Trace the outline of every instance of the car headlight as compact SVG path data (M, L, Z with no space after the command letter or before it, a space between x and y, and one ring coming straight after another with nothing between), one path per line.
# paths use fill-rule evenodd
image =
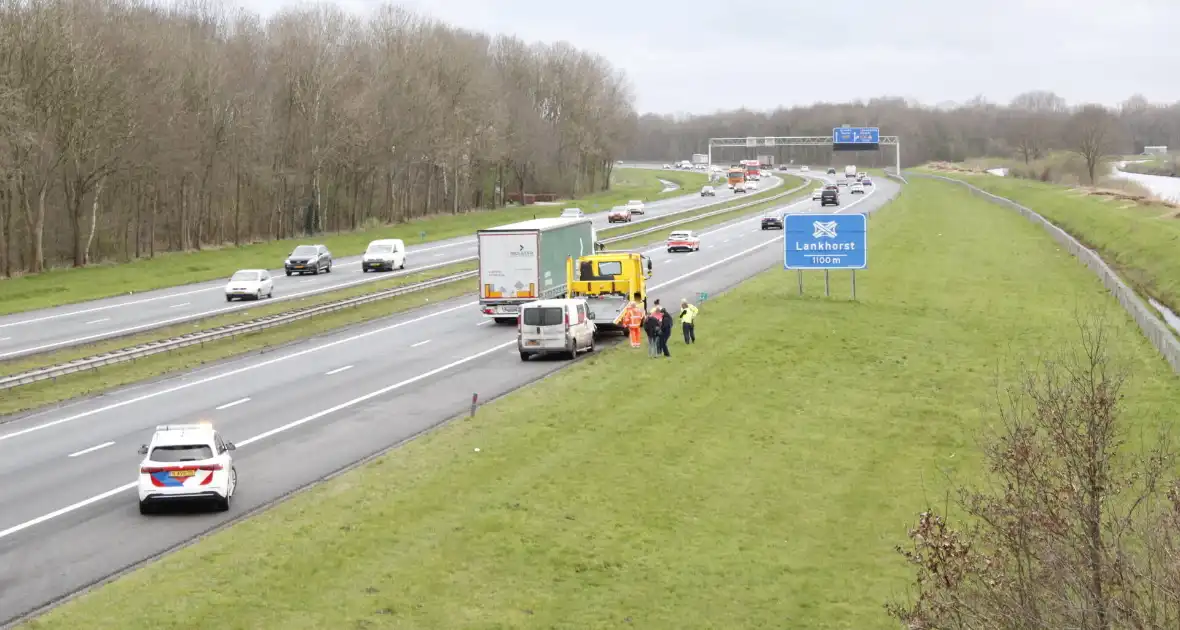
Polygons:
M291 264L291 260L289 259L285 259L285 264L287 265Z

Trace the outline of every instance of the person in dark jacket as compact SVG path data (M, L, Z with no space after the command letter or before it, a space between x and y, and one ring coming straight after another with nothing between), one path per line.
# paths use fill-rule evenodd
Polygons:
M649 356L653 358L659 357L659 340L661 332L660 312L656 311L646 317L643 324L644 330L647 335L648 340Z
M673 326L673 319L669 312L665 309L661 307L661 319L660 324L661 326L659 340L659 348L665 357L670 357L670 353L668 347L668 341L671 335Z

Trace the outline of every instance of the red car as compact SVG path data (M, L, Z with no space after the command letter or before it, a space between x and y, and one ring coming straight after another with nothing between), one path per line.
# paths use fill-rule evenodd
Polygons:
M625 222L632 222L632 213L630 209L626 207L614 207L608 214L608 223Z

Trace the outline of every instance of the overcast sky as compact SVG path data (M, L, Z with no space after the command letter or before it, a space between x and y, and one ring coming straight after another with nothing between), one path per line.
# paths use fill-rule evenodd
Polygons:
M1114 105L1138 91L1153 102L1180 102L1180 0L830 0L826 2L707 2L703 0L598 0L590 3L565 0L409 0L398 3L461 27L491 33L510 33L531 41L567 41L600 54L625 71L633 84L640 112L701 113L744 107L753 109L898 95L930 104L967 100L978 94L1002 103L1029 89L1052 89L1072 103L1084 101ZM240 0L245 7L265 15L299 3L293 0ZM382 1L340 0L335 4L360 15Z

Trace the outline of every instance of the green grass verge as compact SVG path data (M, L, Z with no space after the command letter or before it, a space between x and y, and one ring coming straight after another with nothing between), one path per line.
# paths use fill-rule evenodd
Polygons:
M66 348L58 351L0 362L0 376L5 376L116 350L236 323L347 298L365 295L477 268L476 262L460 263L372 282L292 300L277 302L265 300L254 302L251 308L184 324L179 324L149 331L137 335Z
M456 422L360 468L88 594L26 625L36 629L147 628L176 626L291 629L396 627L477 628L895 628L881 604L904 589L911 574L895 551L915 513L946 491L940 468L961 476L977 471L974 436L994 398L993 375L1071 338L1076 309L1109 315L1111 342L1134 368L1125 418L1142 419L1180 404L1175 377L1093 276L1028 220L946 184L917 180L872 220L873 266L858 274L859 303L822 297L822 273L807 274L806 296L796 296L794 279L775 269L702 306L698 346L673 345L673 359L653 361L644 352L618 347L483 407L474 420ZM177 575L201 575L207 587L175 593ZM847 276L832 273L837 296Z
M804 179L789 175L777 175L783 179L784 184L772 189L759 192L753 195L745 196L737 196L730 201L705 209L704 212L711 212L725 209L777 195L802 184ZM609 233L609 237L623 236L633 232L641 231L686 218L684 215L673 215L662 221L655 221L633 224L619 224ZM766 208L785 203L802 196L801 192L794 195L775 200L773 204L760 204L742 211L756 212ZM723 213L719 216L726 220L732 219L731 215ZM720 194L728 194L733 197L732 193L721 192ZM810 195L810 188L805 192ZM694 229L689 226L684 229ZM612 243L611 248L617 248ZM722 187L722 191L729 190Z
M1175 209L1155 204L1138 204L1108 197L1084 195L1063 186L1013 178L950 173L937 173L966 181L984 190L1019 203L1039 213L1094 250L1140 293L1154 298L1175 311L1180 312L1180 217Z
M329 234L233 247L217 248L196 252L159 254L156 258L124 263L101 264L79 269L57 269L38 274L0 280L0 315L78 302L226 277L241 268L274 267L299 243L324 243L339 257L360 254L370 241L379 238L401 238L411 245L473 234L476 230L534 217L557 216L564 207L578 206L588 212L599 212L634 198L648 201L683 194L695 194L707 179L705 174L616 167L613 173L611 190L561 204L476 211L464 214L434 216L396 225L374 227L355 232ZM664 186L658 179L676 181L683 189L661 196Z
M330 332L343 327L376 319L436 302L475 292L478 284L472 279L335 312L258 332L156 355L130 362L73 374L5 391L0 398L0 417L83 396L96 394L118 387L198 367L211 362L264 350ZM121 343L113 342L117 347L127 347L130 340L124 339ZM333 299L341 297L347 290L332 293ZM251 309L251 317L258 317L258 311Z

